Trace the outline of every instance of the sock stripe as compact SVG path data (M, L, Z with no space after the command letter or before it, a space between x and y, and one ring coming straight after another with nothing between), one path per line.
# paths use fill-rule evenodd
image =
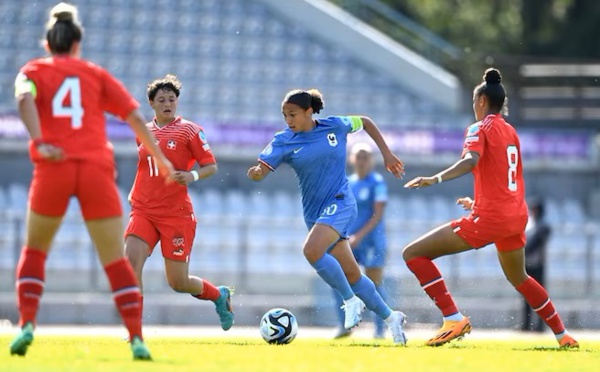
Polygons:
M121 296L133 293L141 293L138 286L129 286L127 287L126 287L113 291L113 295L115 298Z
M541 310L545 307L550 303L550 299L548 298L540 307L536 308L534 308L534 311L537 312Z
M431 281L421 286L423 287L421 288L426 289L442 281L443 281L443 279L442 277L438 277L438 278Z
M554 317L558 315L558 314L555 310L550 316L545 319L548 321Z
M30 277L22 277L17 280L17 285L24 284L35 284L39 285L43 287L45 286L45 282L42 280L38 278Z

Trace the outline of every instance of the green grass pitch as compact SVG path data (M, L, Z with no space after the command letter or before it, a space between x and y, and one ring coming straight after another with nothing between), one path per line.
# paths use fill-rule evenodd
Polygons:
M5 348L0 354L0 372L19 371L83 371L87 372L102 371L195 371L243 371L247 372L290 371L312 372L329 371L513 371L600 371L600 341L582 341L582 348L578 350L558 350L554 341L550 338L545 342L538 339L513 341L505 340L467 339L436 348L422 346L425 340L409 340L409 347L398 347L387 341L359 341L353 340L335 341L320 339L299 339L288 345L280 346L267 344L257 338L168 338L152 337L147 341L154 358L154 362L132 362L128 344L116 337L76 337L40 335L36 338L26 357L10 356L8 352L9 336L1 335L0 343Z

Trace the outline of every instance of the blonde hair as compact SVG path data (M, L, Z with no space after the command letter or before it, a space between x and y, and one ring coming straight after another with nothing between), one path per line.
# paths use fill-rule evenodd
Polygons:
M63 21L67 22L70 21L77 25L81 26L78 16L78 10L74 5L62 2L52 8L49 13L49 17L48 21L46 25L46 29L49 30L53 28L55 24L59 21Z

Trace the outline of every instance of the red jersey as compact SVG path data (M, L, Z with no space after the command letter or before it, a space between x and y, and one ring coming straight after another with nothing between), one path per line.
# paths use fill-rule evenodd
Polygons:
M463 152L463 156L468 152L475 152L479 154L480 158L477 165L473 170L475 183L474 190L474 198L473 215L485 215L495 219L504 219L519 216L527 216L528 210L525 200L525 186L523 178L522 164L519 138L515 130L501 115L489 115L481 121L471 125L466 132Z
M132 208L146 214L164 217L189 215L193 210L186 186L173 183L166 185L164 178L160 176L156 162L149 152L143 145L138 145L138 161L137 172L130 196ZM202 128L196 124L178 117L170 123L160 129L154 121L147 124L148 129L153 133L161 150L177 170L190 171L196 162L203 166L216 163Z
M18 79L32 81L35 85L35 100L41 124L42 141L46 142L62 148L67 158L91 160L95 158L112 157L112 145L107 141L105 111L124 119L139 106L138 102L130 95L122 84L103 68L85 60L66 56L53 56L51 57L32 60L22 67ZM33 161L41 160L31 143L30 152Z

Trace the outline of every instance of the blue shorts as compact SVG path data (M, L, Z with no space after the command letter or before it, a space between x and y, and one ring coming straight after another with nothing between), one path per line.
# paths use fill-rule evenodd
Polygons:
M387 244L385 235L377 234L379 235L367 235L353 251L356 261L365 268L376 268L383 267L385 264L387 249Z
M306 225L309 230L316 224L321 224L332 227L339 235L343 239L347 239L349 230L357 216L357 207L354 198L350 199L352 200L338 199L333 200L323 211L316 221L311 221L305 220Z

